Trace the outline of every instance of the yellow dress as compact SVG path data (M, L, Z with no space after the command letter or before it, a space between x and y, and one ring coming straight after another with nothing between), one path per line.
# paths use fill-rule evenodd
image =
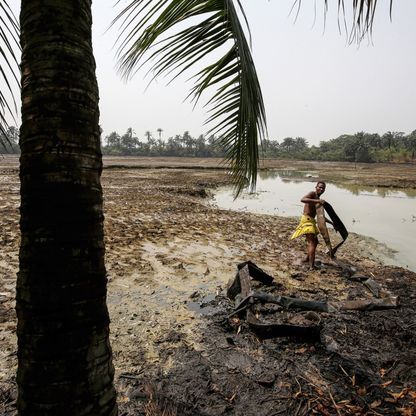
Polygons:
M316 220L313 218L307 215L302 215L300 222L293 234L292 233L291 239L294 239L300 236L307 234L312 234L316 235L319 234L319 231L316 224Z

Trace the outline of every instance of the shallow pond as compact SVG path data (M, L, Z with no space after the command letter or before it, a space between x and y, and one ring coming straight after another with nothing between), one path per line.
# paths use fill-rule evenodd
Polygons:
M416 271L415 239L416 231L416 189L402 190L354 185L338 185L327 183L326 193L321 197L332 205L348 230L355 233L372 237L396 251L394 258L387 262ZM231 188L221 188L215 193L214 202L220 208L284 216L300 216L304 205L299 201L303 196L314 189L316 183L312 173L291 171L268 171L259 173L256 192L251 194L245 193L234 201Z

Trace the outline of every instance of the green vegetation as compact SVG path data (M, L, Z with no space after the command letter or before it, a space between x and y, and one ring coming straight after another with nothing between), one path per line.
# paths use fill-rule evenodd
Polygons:
M107 135L104 140L103 153L107 155L155 156L195 157L224 157L224 152L217 143L217 138L213 135L206 137L202 135L196 138L192 137L187 130L181 135L176 135L163 141L160 134L156 139L150 131L146 131L142 140L135 135L130 127L125 134L121 135L116 132Z
M264 140L263 146L262 157L269 158L307 160L338 161L344 161L358 163L385 162L414 162L416 153L416 129L406 136L403 132L393 132L389 131L381 135L374 133L359 132L353 135L344 134L337 138L326 141L321 141L319 146L309 146L305 139L299 137L295 139L290 137L286 138L280 143L273 140Z
M353 135L342 135L337 138L320 142L319 146L309 146L307 140L301 137L283 139L280 143L276 140L264 139L260 154L262 158L291 159L300 160L344 161L358 163L385 162L414 162L416 153L416 130L407 135L401 132L387 132L382 135L359 132ZM192 137L187 130L181 135L177 135L162 141L160 131L157 140L150 131L145 132L144 138L140 140L134 133L130 127L123 136L114 131L104 139L103 153L109 155L199 157L223 157L224 154L220 146L216 144L218 139L214 136L205 136L201 135L197 138Z
M318 160L327 161L343 161L357 163L372 163L381 162L404 163L414 163L416 155L416 129L407 135L402 132L387 132L383 134L359 132L353 135L344 134L337 138L326 141L321 141L318 146L310 146L305 138L299 137L294 138L290 137L285 138L281 141L265 139L262 144L259 157L269 159ZM200 135L196 138L190 135L189 131L170 137L166 140L162 139L162 128L157 128L157 138L150 131L146 131L141 139L136 136L132 128L128 128L126 132L122 135L114 131L104 138L102 149L104 155L131 156L163 156L186 157L218 157L223 158L225 155L217 137L213 135L208 136ZM20 153L18 144L19 132L16 127L10 126L5 133L0 133L4 145L3 153Z
M21 240L16 290L18 385L17 409L18 415L100 415L113 416L118 413L115 390L113 384L114 370L109 339L109 317L106 302L106 277L101 176L102 166L99 138L98 88L91 42L92 13L90 0L60 0L45 2L41 0L21 0L20 27L5 0L0 2L0 79L7 87L0 90L0 132L10 140L5 114L13 116L16 104L11 83L19 84L17 60L12 48L21 46L21 103L22 125L19 141L22 154L20 161L20 222ZM254 65L238 12L231 1L131 0L119 17L123 23L119 54L121 71L129 78L143 62L157 62L152 67L154 76L169 73L176 77L220 47L228 46L224 54L194 74L196 81L190 95L196 102L206 89L214 92L207 102L212 106L208 121L213 123L212 134L223 134L220 138L227 160L231 163L236 184L241 188L248 177L254 185L258 163L258 140L265 130L264 107ZM371 32L376 0L353 0L354 27L361 33ZM131 132L119 144L134 152L137 145ZM179 23L182 31L170 32ZM387 147L392 157L393 141ZM148 134L149 149L153 147ZM337 7L344 9L340 0Z

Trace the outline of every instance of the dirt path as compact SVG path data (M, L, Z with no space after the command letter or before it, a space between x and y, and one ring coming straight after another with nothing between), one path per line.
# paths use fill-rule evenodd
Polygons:
M250 259L275 277L275 293L317 300L371 298L372 294L362 284L349 281L341 271L324 265L319 271L305 272L298 261L304 250L304 241L289 242L296 221L274 216L229 212L208 205L210 189L228 182L224 172L213 170L213 160L112 159L105 162L113 167L103 171L103 185L105 194L106 264L109 278L108 301L112 320L113 351L121 414L162 414L157 408L172 407L172 415L412 414L410 408L415 405L416 394L412 388L416 382L415 274L399 268L385 267L372 258L378 243L355 236L348 240L339 252L339 259L369 276L400 299L401 307L390 311L323 314L322 343L296 342L286 337L260 342L242 322L227 321L226 316L234 307L224 295L227 281L234 277L237 264ZM0 167L0 413L13 414L16 339L14 289L18 250L18 172L10 161ZM379 183L404 183L410 176L400 167L393 172L385 171L385 179L377 169L371 174L365 169L361 181L373 181L376 171L380 173ZM352 180L356 170L347 167L339 175ZM321 172L333 173L333 167L327 165ZM271 311L270 320L281 311ZM325 255L320 251L320 260L325 262ZM196 169L195 163L204 169Z

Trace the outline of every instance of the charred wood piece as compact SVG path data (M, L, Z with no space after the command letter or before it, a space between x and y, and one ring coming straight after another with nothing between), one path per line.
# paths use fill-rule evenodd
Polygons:
M313 301L302 299L284 296L274 296L266 293L260 292L252 292L242 300L236 307L237 310L245 307L246 305L249 306L251 300L258 301L262 303L270 303L277 304L281 306L286 309L298 309L310 311L325 312L332 312L332 307L326 302Z
M293 337L302 339L302 341L307 340L315 342L316 341L320 341L320 325L310 322L309 326L306 321L304 325L295 325L284 323L264 323L256 319L254 315L248 312L247 319L250 328L260 339L269 339L279 337Z
M393 309L398 307L397 297L389 297L391 298L377 299L356 300L346 301L340 302L338 305L341 310L348 310L369 311L382 310L389 309Z
M380 284L374 280L370 278L369 278L364 281L363 282L363 283L371 292L376 298L379 298L382 290L382 288Z
M246 266L248 266L249 274L252 279L260 282L266 285L271 285L274 279L274 278L265 272L255 264L250 261L246 261L248 262L241 263L237 265L238 270L242 269Z
M234 280L228 283L227 293L227 297L233 300L240 294L243 298L247 296L251 291L251 279L258 281L266 285L271 285L274 279L274 278L266 273L260 268L250 261L238 264L238 270L234 279Z

